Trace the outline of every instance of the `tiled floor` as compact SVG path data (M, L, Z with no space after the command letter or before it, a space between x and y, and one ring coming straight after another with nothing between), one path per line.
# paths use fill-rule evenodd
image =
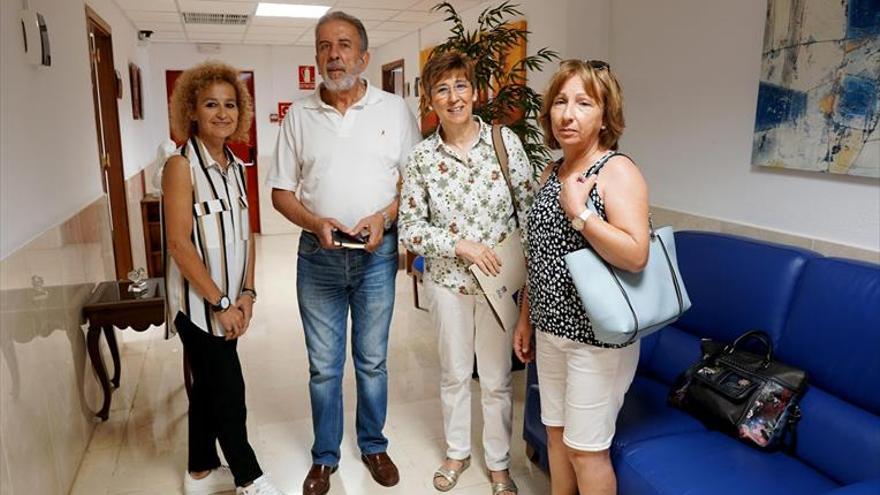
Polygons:
M286 493L301 494L301 482L310 465L309 449L312 439L308 389L308 364L295 297L296 235L258 237L257 288L260 298L250 330L239 345L247 385L249 434L262 466ZM126 342L123 352L122 386L114 394L110 420L97 426L71 492L76 495L153 494L179 494L186 461L186 417L187 401L182 381L180 340L163 341L161 329L154 329ZM340 470L332 476L331 495L406 494L432 494L431 475L443 457L444 447L438 383L439 369L434 333L428 314L413 307L410 280L400 271L389 349L389 407L386 433L390 440L389 452L401 470L401 482L394 488L382 488L373 481L359 459L354 430L355 391L353 370L349 358L344 383L346 419ZM525 372L514 373L515 407L512 473L523 495L539 495L549 493L548 476L526 459L522 431ZM481 422L477 382L472 383L474 411L473 440L475 462L451 493L489 495L491 491L480 448Z

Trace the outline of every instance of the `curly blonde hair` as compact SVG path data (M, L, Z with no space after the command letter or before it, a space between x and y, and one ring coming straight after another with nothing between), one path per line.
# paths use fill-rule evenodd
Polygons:
M602 120L604 127L599 133L599 143L602 148L612 150L618 150L618 142L625 127L623 112L623 97L621 88L614 74L608 65L597 68L586 62L579 60L571 59L561 62L558 71L554 74L544 95L542 107L538 120L543 130L545 144L552 149L559 149L560 145L553 134L550 112L554 101L567 81L573 77L577 77L582 81L587 94L594 100L601 105L603 113Z
M244 83L238 77L239 71L230 65L217 61L210 60L184 71L176 80L171 98L169 117L172 133L175 138L182 141L198 133L198 124L193 120L196 110L199 92L215 83L228 83L235 89L238 112L238 119L235 131L228 139L232 141L246 142L249 138L249 132L253 115L253 105L251 97Z

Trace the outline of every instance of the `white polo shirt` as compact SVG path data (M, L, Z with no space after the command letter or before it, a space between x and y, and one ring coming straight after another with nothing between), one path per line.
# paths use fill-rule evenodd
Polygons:
M276 161L266 180L267 187L299 192L299 198L307 209L317 216L335 218L348 227L354 227L359 220L380 210L392 202L397 194L397 182L403 171L411 148L421 140L418 124L402 98L379 89L367 83L366 94L343 114L320 99L320 87L313 94L294 102L282 123L276 147Z

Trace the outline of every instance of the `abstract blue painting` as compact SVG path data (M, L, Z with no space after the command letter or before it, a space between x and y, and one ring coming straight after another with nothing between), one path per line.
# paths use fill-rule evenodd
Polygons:
M880 178L880 26L880 0L768 0L761 73L756 114L752 156L753 165Z

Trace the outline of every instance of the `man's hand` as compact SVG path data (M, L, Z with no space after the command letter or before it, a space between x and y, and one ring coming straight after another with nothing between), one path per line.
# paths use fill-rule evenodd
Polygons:
M312 231L318 238L322 248L327 249L337 249L340 247L335 245L332 236L333 230L347 231L347 228L334 218L319 218Z
M242 328L244 323L244 313L236 306L232 306L225 311L219 312L216 316L225 329L225 340L231 340L237 338L243 332Z
M381 245L384 234L384 219L381 213L376 213L360 220L354 228L350 230L344 230L350 235L359 235L365 230L369 232L369 238L364 248L369 252L373 252Z
M251 321L253 313L253 306L254 302L253 297L249 294L242 294L237 300L234 307L239 309L243 316L243 322L241 330L237 336L240 337L248 330L250 321Z
M492 276L497 276L500 272L502 263L500 259L493 249L482 243L461 239L456 243L455 250L455 254L469 262L477 265L484 274Z

